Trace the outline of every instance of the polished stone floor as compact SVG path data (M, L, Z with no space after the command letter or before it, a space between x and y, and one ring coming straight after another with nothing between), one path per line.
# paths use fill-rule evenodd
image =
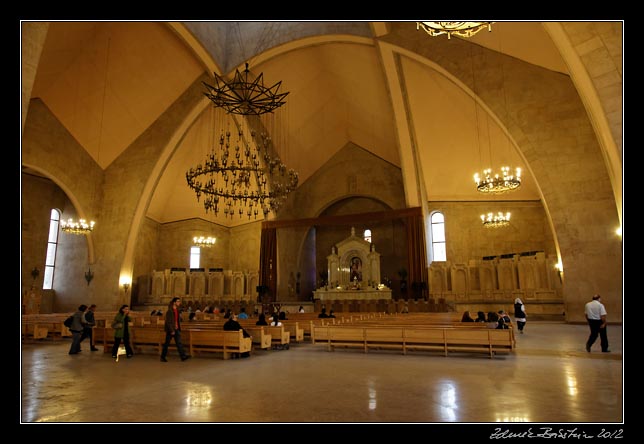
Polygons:
M117 363L107 354L89 351L89 344L83 343L83 353L68 356L69 340L22 343L20 424L41 422L64 423L371 423L623 423L623 392L622 326L609 326L610 353L601 353L598 340L590 354L583 349L588 333L588 326L536 321L527 323L525 335L517 335L517 349L513 355L500 355L492 359L482 354L454 354L448 357L422 352L404 355L389 351L373 351L367 354L354 350L326 351L325 347L307 343L295 344L288 350L255 351L250 358L223 361L218 355L204 355L182 362L172 348L168 363L161 363L153 352L135 355L132 359L121 358Z

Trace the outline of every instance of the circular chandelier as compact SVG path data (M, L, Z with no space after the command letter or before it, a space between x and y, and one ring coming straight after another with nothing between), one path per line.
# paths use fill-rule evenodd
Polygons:
M271 137L262 131L258 138L255 130L250 130L250 139L246 136L242 126L237 126L237 140L231 141L231 132L222 128L217 147L213 147L207 156L204 164L199 164L194 168L190 168L186 173L187 184L196 194L198 202L204 195L203 204L207 214L211 210L217 215L221 209L226 217L240 216L255 217L262 211L265 218L270 211L277 211L285 201L288 194L296 188L298 183L298 173L292 169L288 169L278 156L274 156Z
M96 222L92 221L88 224L85 219L80 219L79 221L75 221L70 218L66 220L68 221L61 220L60 224L61 226L61 230L66 233L78 235L85 235L90 234L93 230L95 223Z
M508 226L509 224L511 213L509 212L505 213L499 212L498 211L496 215L491 212L486 215L480 215L483 225L487 228L496 228Z
M474 174L474 179L478 191L483 193L496 194L514 190L520 187L521 183L521 168L517 167L514 175L510 175L510 168L504 165L501 169L501 174L492 174L492 170L488 168L484 170L482 179L478 172Z
M204 93L214 104L215 112L221 108L228 113L223 118L212 120L220 123L218 142L212 141L204 163L186 171L187 184L196 194L198 202L204 196L203 204L206 212L212 211L217 215L221 209L225 217L237 215L257 218L260 211L267 217L269 212L278 210L285 201L288 194L298 186L298 173L292 169L288 169L277 154L267 127L276 122L273 111L285 104L285 98L289 92L280 93L281 80L271 87L263 86L263 73L253 80L247 64L242 75L237 69L233 79L228 82L215 73L215 86L203 82L208 91ZM231 127L237 129L237 140L231 140ZM273 133L282 134L280 128L271 127ZM244 117L233 118L233 114Z
M193 238L193 242L196 247L207 248L211 247L215 244L216 240L216 238L212 237L196 236Z
M422 29L431 36L438 36L446 33L449 40L453 34L462 37L471 37L482 29L486 28L490 31L492 22L450 21L440 21L436 22L417 22L417 29Z
M259 115L271 112L285 104L285 98L289 93L280 93L279 89L281 85L281 81L270 87L265 87L263 83L263 73L260 73L258 77L254 79L249 79L249 64L246 62L243 74L237 69L233 79L228 82L214 72L216 87L202 81L208 90L205 95L212 100L215 105L223 108L230 113L242 115Z

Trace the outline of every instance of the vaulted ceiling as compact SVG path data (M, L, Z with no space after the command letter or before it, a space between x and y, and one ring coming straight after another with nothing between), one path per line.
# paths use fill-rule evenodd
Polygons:
M31 95L40 99L104 170L204 72L230 75L246 61L255 75L262 71L267 85L282 81L282 89L289 92L280 152L283 162L300 173L300 184L350 141L400 168L399 143L390 90L375 37L387 26L366 22L198 22L176 23L140 22L53 22L49 28ZM428 200L476 201L486 198L477 194L471 176L489 161L524 167L524 186L509 198L516 200L540 200L540 193L524 161L495 119L468 94L439 71L409 58L402 60L420 155ZM208 113L203 114L185 137L160 178L147 215L160 223L196 217L210 219L185 182L185 171L204 160L204 147L198 142L209 129ZM470 42L567 76L567 67L540 22L500 22L493 25L492 32L480 31ZM214 221L229 226L245 222L229 221L220 218Z

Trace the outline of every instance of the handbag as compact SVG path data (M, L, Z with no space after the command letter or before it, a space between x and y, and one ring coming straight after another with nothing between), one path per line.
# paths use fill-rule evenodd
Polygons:
M119 329L123 328L124 325L123 322L113 321L112 325L110 326L115 329Z

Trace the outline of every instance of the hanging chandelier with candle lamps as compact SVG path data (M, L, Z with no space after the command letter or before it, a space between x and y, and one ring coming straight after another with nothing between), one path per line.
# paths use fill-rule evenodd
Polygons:
M243 79L238 70L233 80L227 83L216 74L217 88L204 83L209 91L204 94L213 101L215 115L212 122L213 134L219 135L210 142L210 149L203 164L190 168L186 173L187 184L196 194L198 202L203 195L203 204L207 214L211 210L217 215L221 210L225 217L244 216L257 218L260 210L266 218L269 212L278 210L285 201L288 194L296 188L298 183L298 174L281 161L269 132L269 127L278 133L280 121L273 111L285 104L284 97L289 93L278 93L280 82L269 89L261 83L262 74L254 81L248 80L249 72L247 63Z
M502 166L500 175L499 173L493 174L492 169L484 169L481 177L478 172L474 174L474 179L478 192L493 194L499 194L514 190L520 187L521 183L521 168L515 168L515 174L510 174L510 168L507 166Z
M425 22L417 22L417 29L422 29L431 36L438 36L446 34L449 40L453 34L460 37L471 37L481 30L486 28L491 32L491 25L495 22L462 21L437 21L435 22L427 21Z
M193 239L193 244L198 247L204 248L208 248L213 247L216 241L216 238L208 236L209 237L199 236L195 236Z
M93 220L87 223L85 219L80 219L78 222L70 218L69 219L60 221L61 231L71 234L80 235L85 235L89 234L93 231L95 223Z
M485 228L498 228L508 226L510 222L511 213L509 212L504 213L500 212L494 213L491 212L486 215L481 215L480 217Z

